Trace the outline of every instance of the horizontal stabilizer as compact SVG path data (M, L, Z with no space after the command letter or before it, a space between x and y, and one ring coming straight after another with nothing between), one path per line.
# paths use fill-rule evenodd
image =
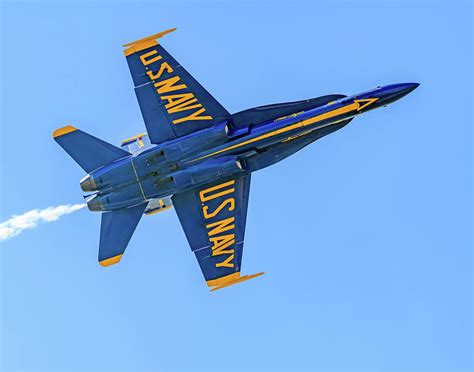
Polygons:
M103 266L109 266L119 262L139 222L147 204L147 202L139 205L110 212L103 213L102 215L100 239L99 254L99 263Z
M65 126L65 127L58 129L53 132L53 136L55 140L88 174L96 169L119 159L130 155L130 153L84 132L72 126Z

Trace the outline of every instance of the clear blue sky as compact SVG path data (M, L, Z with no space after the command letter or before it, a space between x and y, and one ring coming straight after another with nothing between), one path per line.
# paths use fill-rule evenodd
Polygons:
M175 26L179 29L161 42L230 112L262 104L297 100L332 93L354 94L386 83L421 82L419 89L388 108L373 111L281 163L253 175L242 273L267 272L263 277L210 294L173 210L142 220L120 265L105 269L96 262L100 215L82 210L53 223L42 225L1 244L1 371L109 371L227 370L464 371L472 369L473 262L472 257L472 3L451 1L331 2L173 2L2 3L1 221L34 208L83 202L78 182L84 173L50 137L55 128L71 124L114 144L145 130L121 45Z

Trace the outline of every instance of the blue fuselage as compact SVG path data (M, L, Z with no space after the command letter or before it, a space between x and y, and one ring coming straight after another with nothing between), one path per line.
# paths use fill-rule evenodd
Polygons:
M151 199L160 198L184 191L213 181L227 175L253 172L275 163L289 156L310 143L345 126L354 116L388 104L404 96L416 88L419 84L408 83L384 86L355 96L342 98L301 112L297 111L283 117L276 117L258 124L235 128L227 121L187 136L164 142L131 156L126 157L93 171L81 181L81 186L84 191L92 191L96 193L87 201L89 209L95 211L109 211L135 205Z

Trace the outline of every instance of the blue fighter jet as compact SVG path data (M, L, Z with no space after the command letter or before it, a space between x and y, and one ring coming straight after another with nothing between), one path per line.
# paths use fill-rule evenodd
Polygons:
M119 262L142 215L149 215L174 207L210 290L219 289L263 274L241 276L241 267L251 173L278 162L317 140L346 126L355 116L396 101L414 90L420 84L410 83L388 85L352 96L334 94L293 102L266 105L231 114L182 67L156 40L176 29L171 29L125 45L124 51L132 77L136 94L147 132L123 141L120 148L103 141L71 126L58 129L53 133L55 141L88 173L80 182L81 189L89 194L85 196L89 210L104 212L102 216L98 259L101 265L108 266Z

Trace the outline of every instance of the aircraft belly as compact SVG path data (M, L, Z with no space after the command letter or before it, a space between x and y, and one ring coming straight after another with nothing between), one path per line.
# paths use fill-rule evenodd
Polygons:
M109 197L110 202L113 209L123 208L140 203L143 203L146 199L139 186L138 183L136 183L129 186L124 189L111 194Z
M283 143L281 142L272 146L269 146L262 150L254 153L248 158L247 157L246 162L248 169L252 172L262 169L278 162L290 156L307 145L319 138L313 135L312 138L306 138L304 141L300 140L294 143L290 144Z
M285 132L285 126L273 128L274 135L267 136L265 132L257 131L247 137L234 142L229 142L224 146L214 147L214 156L205 155L209 150L202 156L191 161L185 160L179 161L160 161L162 157L162 151L156 151L137 156L130 163L135 179L135 193L139 193L145 200L164 197L190 189L224 176L244 172L252 172L276 163L286 158L317 139L344 126L351 119L319 129L312 126L304 128L299 127ZM245 164L238 164L239 159L245 159ZM230 151L221 151L230 147L235 147ZM260 141L252 139L264 136Z
M418 83L391 84L352 96L334 94L305 100L260 106L231 114L177 61L156 40L177 29L173 28L126 44L124 51L147 132L127 139L119 148L69 125L56 129L53 133L54 139L87 174L79 182L90 211L102 212L98 259L102 266L114 265L120 261L142 216L164 211L174 205L188 242L198 262L207 284L214 291L264 274L240 275L251 177L251 173L274 164L288 157L315 141L342 128L358 115L398 100L418 87Z
M168 171L155 177L148 177L141 180L141 184L147 198L160 198L177 193L183 192L228 176L247 173L246 172L239 160L239 156L231 155L206 160L192 164L183 164L172 171Z
M311 128L304 131L300 131L292 135L280 136L278 141L268 144L257 149L257 151L250 153L246 160L247 169L252 172L267 167L280 161L292 155L306 146L330 133L331 133L340 129L349 123L353 119L348 119L322 129Z
M128 160L126 163L122 163L119 167L112 168L107 172L103 174L99 173L95 179L99 186L99 192L95 198L94 203L99 203L104 210L114 210L131 206L144 202L146 198L135 171L132 160Z

